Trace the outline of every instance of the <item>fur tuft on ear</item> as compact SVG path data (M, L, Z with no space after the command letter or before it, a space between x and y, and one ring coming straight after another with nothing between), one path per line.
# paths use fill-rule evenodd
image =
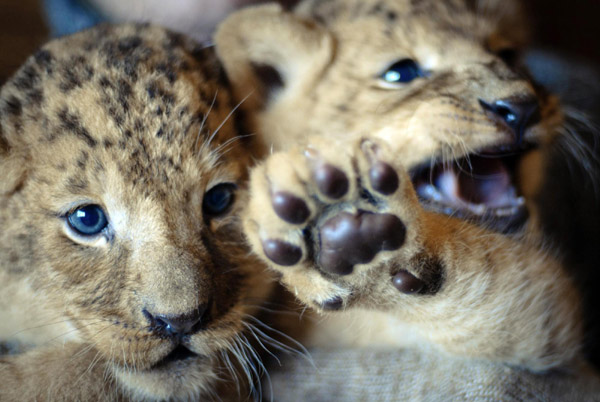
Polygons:
M333 56L333 40L326 29L312 21L304 20L293 14L284 10L280 5L270 4L246 8L233 14L224 21L217 30L215 37L216 50L239 100L249 97L247 102L251 102L251 107L259 108L267 106L273 99L282 100L289 93L308 90L313 82L328 64Z

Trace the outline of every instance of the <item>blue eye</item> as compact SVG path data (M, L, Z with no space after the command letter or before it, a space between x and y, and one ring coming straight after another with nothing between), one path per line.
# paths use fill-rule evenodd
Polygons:
M99 205L88 205L79 208L67 216L68 223L74 230L83 235L91 236L99 233L107 226L108 222L105 214Z
M234 200L234 193L237 186L231 183L223 183L215 186L206 193L203 200L203 211L206 215L217 216L226 212L232 204Z
M407 83L419 77L425 76L415 61L410 59L404 59L393 64L380 75L381 79L388 83Z

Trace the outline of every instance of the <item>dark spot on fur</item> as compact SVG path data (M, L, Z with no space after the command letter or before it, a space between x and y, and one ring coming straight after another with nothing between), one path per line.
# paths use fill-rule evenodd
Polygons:
M159 63L155 68L156 71L161 73L166 77L170 84L174 83L177 77L176 73L175 72L172 67L165 63Z
M10 146L7 140L3 134L2 129L0 124L0 154L5 154L9 152Z
M106 88L111 86L111 83L108 77L107 76L103 76L98 80L99 84L102 88Z
M75 55L68 60L61 69L61 81L59 87L62 93L67 93L76 88L81 87L83 83L87 82L93 78L94 74L94 70L88 63L86 58L82 55Z
M89 184L87 180L81 178L73 177L72 177L67 180L67 189L71 192L76 194L86 190Z
M110 115L117 126L118 127L122 127L124 123L125 119L123 114L117 110L117 108L113 106L112 106L108 108L109 115Z
M42 102L44 98L43 91L37 88L32 90L27 93L26 100L28 101L28 105L32 107L41 105Z
M89 156L87 152L83 151L77 161L77 166L81 169L85 170Z
M166 105L173 105L175 102L175 98L173 94L163 88L159 81L154 81L147 85L146 90L148 95L152 100L156 98L160 100Z
M9 256L8 261L13 264L19 261L19 256L15 251L11 251L9 254Z
M46 71L47 75L52 73L52 66L54 59L52 54L50 51L43 49L37 51L34 55L34 59L38 66Z
M140 37L134 36L128 38L124 38L117 41L110 41L106 42L101 51L105 57L107 67L116 69L120 71L125 75L133 82L137 81L138 75L137 69L140 64L148 59L152 53L152 49L143 46Z
M125 38L119 41L118 46L120 51L125 53L131 51L136 48L142 43L142 39L138 36L134 36L132 37Z
M14 96L12 96L7 100L5 102L5 109L7 113L17 117L21 115L22 111L22 105L19 99Z
M14 237L15 243L12 248L12 252L18 253L18 265L16 260L13 266L9 267L9 272L17 274L24 272L25 268L35 266L37 258L36 253L38 242L35 233L38 233L38 229L31 226L32 225L27 225L22 229L26 232L19 233Z
M156 83L154 82L147 85L146 90L148 96L150 99L154 99L156 96L156 95L158 88Z
M90 147L94 148L97 144L97 141L91 136L86 128L81 125L79 119L76 115L72 114L65 108L59 112L59 118L61 121L61 128L73 134L87 143Z
M118 99L125 113L129 110L129 99L132 94L132 89L130 84L125 79L120 79L118 87Z
M165 50L170 50L177 47L177 48L182 47L184 46L185 42L185 37L181 34L175 32L169 31L166 33L167 39L167 41L164 46Z
M18 74L15 80L15 86L19 89L23 91L28 91L32 89L37 82L39 78L37 73L35 69L30 65L29 65L24 68Z
M134 131L137 133L142 133L145 129L143 120L141 118L137 118L135 121L134 126Z

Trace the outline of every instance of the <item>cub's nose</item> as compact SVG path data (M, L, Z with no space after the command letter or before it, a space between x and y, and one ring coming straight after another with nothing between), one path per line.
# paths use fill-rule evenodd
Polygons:
M526 129L538 123L541 118L539 104L537 98L533 97L517 98L499 100L489 103L481 99L478 100L483 109L492 113L500 120L507 124L515 134L517 144L521 143Z
M208 317L208 304L200 305L200 306L191 312L185 314L177 315L159 314L153 315L145 309L143 311L144 314L149 321L153 331L163 335L174 336L180 336L191 335L199 331L206 322Z

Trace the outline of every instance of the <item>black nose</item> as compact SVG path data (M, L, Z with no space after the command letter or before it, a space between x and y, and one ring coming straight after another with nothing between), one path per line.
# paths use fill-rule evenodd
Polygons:
M488 103L480 99L479 101L484 110L492 112L497 117L512 129L516 136L516 141L519 145L522 141L525 130L538 123L541 118L538 100L534 97L527 98L498 100L492 103Z
M200 306L192 312L180 315L173 315L161 314L153 315L146 310L143 310L144 314L151 323L151 327L154 331L171 336L182 336L194 334L200 330L207 320L208 304Z

